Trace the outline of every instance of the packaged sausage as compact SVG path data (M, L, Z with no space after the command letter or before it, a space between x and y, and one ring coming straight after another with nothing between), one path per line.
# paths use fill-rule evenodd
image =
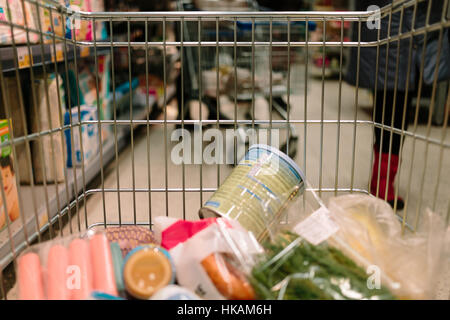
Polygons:
M143 245L152 244L159 245L158 241L155 239L154 234L148 227L145 227L133 225L125 225L127 226L113 227L109 227L105 230L107 238L110 242L114 242L118 244L122 253L123 259L131 251L137 247Z
M109 243L104 232L90 230L83 233L75 234L34 245L27 249L18 257L17 272L19 292L19 298L23 300L35 299L42 300L65 300L70 299L79 300L90 299L94 291L117 296L117 290L111 251Z

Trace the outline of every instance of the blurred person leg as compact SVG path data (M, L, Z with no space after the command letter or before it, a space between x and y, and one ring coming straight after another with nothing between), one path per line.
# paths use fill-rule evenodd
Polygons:
M395 199L395 193L394 184L399 165L399 155L401 144L401 135L397 133L392 133L392 144L391 141L391 130L375 127L374 132L375 137L374 150L374 159L371 182L371 193L377 197L377 185L378 187L378 197L384 199L387 193L387 201L393 208ZM411 93L408 94L408 99L405 106L405 91L396 91L394 118L392 123L392 117L394 105L394 91L389 89L386 93L386 100L384 106L384 120L383 116L384 91L376 91L376 103L375 122L386 126L391 127L393 122L393 128L401 130L404 110L406 107L405 122L403 128L406 131L408 124L408 115ZM405 206L402 197L397 197L397 209L400 210ZM380 145L381 147L381 157L380 154Z

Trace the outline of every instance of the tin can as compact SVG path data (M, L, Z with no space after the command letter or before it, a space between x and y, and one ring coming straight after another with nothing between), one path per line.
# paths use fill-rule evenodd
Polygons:
M272 224L279 221L283 210L289 200L304 192L304 184L305 180L303 174L294 161L285 154L277 149L267 145L257 144L250 147L247 153L219 188L199 211L199 217L204 218L221 216L236 220L245 228L253 233L258 240L262 240L267 235L268 229Z

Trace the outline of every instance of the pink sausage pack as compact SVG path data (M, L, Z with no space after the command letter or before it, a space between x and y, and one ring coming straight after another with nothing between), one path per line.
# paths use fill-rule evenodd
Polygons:
M73 239L69 246L69 261L70 265L74 265L80 267L80 285L74 288L71 292L70 299L77 300L84 299L89 296L92 290L93 286L93 275L90 254L89 242L83 239Z
M88 231L84 233L56 239L30 247L18 258L17 271L20 300L65 300L69 299L76 300L89 299L93 290L117 296L117 290L114 275L112 257L108 240L103 232Z

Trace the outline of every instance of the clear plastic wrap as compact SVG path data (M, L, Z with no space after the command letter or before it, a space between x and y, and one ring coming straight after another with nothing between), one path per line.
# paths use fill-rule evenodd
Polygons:
M91 231L55 239L32 246L24 251L17 260L17 272L19 292L19 298L23 300L67 300L71 299L78 300L89 299L94 291L114 296L118 295L114 273L114 268L111 253L110 245L104 233Z
M305 190L302 196L289 201L284 211L283 215L286 219L281 220L277 229L272 229L272 237L263 242L265 253L257 258L257 262L249 274L250 281L255 290L257 298L268 299L393 299L397 298L395 290L400 286L381 269L377 271L375 282L370 267L374 264L369 258L362 255L350 245L346 241L339 233L341 227L332 219L332 215L305 179Z
M287 209L288 223L281 232L271 240L264 243L265 254L253 269L250 278L259 298L272 299L433 299L436 284L443 266L449 261L450 231L441 217L427 209L423 214L421 228L414 233L406 231L402 233L402 225L388 204L382 200L371 196L361 195L347 195L331 199L328 207L324 206L311 190L312 200L316 199L320 205L318 209L315 201L306 201L306 197L293 202Z
M191 291L185 288L181 287L177 285L169 285L159 290L153 295L152 296L150 300L201 300L198 296Z
M432 298L436 280L443 265L448 259L449 233L442 218L436 214L427 209L423 215L421 228L415 233L406 232L402 235L402 226L389 205L384 201L374 197L363 195L347 195L330 199L329 209L332 214L333 219L339 226L338 236L342 239L361 256L383 271L392 280L399 283L398 289L394 289L395 294L400 298L427 299Z
M292 300L321 299L331 300L354 299L395 299L387 287L371 288L367 286L367 274L365 270L340 250L326 242L315 245L296 234L289 231L282 231L273 241L264 243L266 252L265 256L252 270L250 280L259 298L266 299Z
M37 24L32 14L33 8L31 4L26 1L24 2L25 12L22 9L22 5L21 1L11 0L0 0L0 21L11 23L24 27L26 19L28 28L33 29L37 29ZM16 44L27 43L27 34L28 36L29 42L34 43L39 40L39 35L32 32L27 33L26 31L20 28L14 28L12 35L10 26L7 24L0 24L0 45L8 45L12 44L13 36Z

